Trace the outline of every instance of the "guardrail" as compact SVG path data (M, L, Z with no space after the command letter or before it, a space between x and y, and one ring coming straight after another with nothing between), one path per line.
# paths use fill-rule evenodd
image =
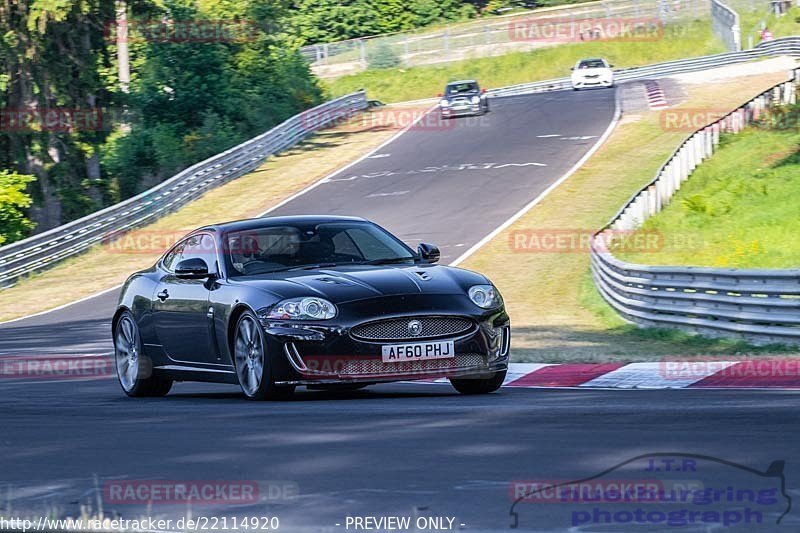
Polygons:
M366 108L368 104L365 92L361 91L334 100L295 116L265 133L185 170L153 188L125 201L59 227L0 248L0 289L13 283L20 277L49 267L61 260L79 253L119 232L140 226L193 200L210 188L240 176L255 168L268 156L290 147L314 131L347 115ZM728 65L774 55L787 55L800 56L800 37L787 37L762 44L751 50L675 61L615 71L616 81L654 78ZM524 84L487 91L491 97L498 97L569 88L569 77Z
M782 55L800 56L800 37L786 37L763 43L755 47L744 51L732 52L694 58L677 60L639 67L614 70L615 82L632 81L642 79L654 79L684 73L698 71L740 63L771 56ZM501 97L572 88L569 77L548 80L514 85L487 91L490 96Z
M729 51L742 51L741 40L740 18L737 12L719 0L711 0L711 10L712 30L716 35L722 39Z
M722 132L737 133L771 107L796 103L797 70L790 80L774 86L720 119L696 131L688 137L658 171L654 180L634 195L602 230L595 235L591 251L591 266L594 282L603 298L625 319L639 325L675 328L713 336L733 336L758 344L800 342L800 269L789 270L648 266L628 263L613 256L614 243L619 237L640 227L645 220L662 209L699 164L713 153Z
M366 92L360 91L327 102L296 115L258 136L186 169L156 186L120 203L40 234L0 247L0 288L13 284L20 277L46 268L61 260L79 253L119 233L143 225L186 204L211 189L254 170L268 157L292 146L323 127L368 107Z

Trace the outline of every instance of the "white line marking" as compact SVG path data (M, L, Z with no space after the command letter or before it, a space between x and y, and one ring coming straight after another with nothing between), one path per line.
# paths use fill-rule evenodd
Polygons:
M540 138L548 138L561 137L561 135L559 134L548 134L544 135L538 135L535 137Z
M292 195L258 215L258 217L262 217L323 183L327 179L336 175L371 156L405 133L435 108L439 104L435 104L409 124L401 130L372 150L355 160L325 176L325 177L302 190ZM119 288L123 285L121 284L115 286L57 307L36 313L1 322L0 325L11 323L57 311L67 307L102 295Z
M619 92L615 92L615 110L611 122L605 131L588 152L571 168L561 177L525 206L494 230L480 240L460 256L450 263L451 266L457 266L473 254L483 246L525 214L544 199L547 195L565 181L587 161L602 145L610 135L619 121L621 110L619 96Z
M381 197L396 196L403 195L409 193L409 191L405 190L407 191L399 191L384 193L375 193L365 196L368 198Z
M385 154L378 154L371 156L368 157L368 159L376 159L381 158L390 157L391 154L387 153L383 153Z
M689 375L682 376L680 371L673 373L665 362L645 362L641 363L631 363L579 385L584 388L602 387L625 388L654 389L685 388L734 364L733 362L717 362L712 365L696 365L696 369L685 373Z
M438 106L438 103L433 105L424 113L388 139L372 150L338 169L332 172L316 182L276 204L257 216L262 217L310 191L337 175L377 153L409 130Z
M65 308L105 294L122 287L122 283L115 286L98 292L79 299L47 310L1 322L0 325L8 324L29 318L40 316L49 313L61 310Z

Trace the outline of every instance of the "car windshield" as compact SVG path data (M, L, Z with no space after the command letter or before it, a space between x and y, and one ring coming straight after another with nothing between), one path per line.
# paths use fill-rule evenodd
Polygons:
M593 68L606 68L607 66L604 60L600 59L592 59L588 60L584 60L580 62L578 68L582 69Z
M446 95L453 95L464 94L478 91L478 85L474 82L468 82L466 83L459 83L451 84L446 87Z
M407 246L378 226L367 222L354 221L313 224L299 224L268 226L226 233L225 240L227 269L230 276L245 276L297 269L359 264L402 263L413 264L415 256Z

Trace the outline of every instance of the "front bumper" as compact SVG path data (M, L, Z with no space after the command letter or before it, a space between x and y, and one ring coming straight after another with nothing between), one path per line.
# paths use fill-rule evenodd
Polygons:
M613 79L607 78L582 78L580 79L574 79L571 81L573 89L574 88L605 87L609 87L613 86Z
M471 104L461 107L440 107L442 117L469 116L479 115L482 111L482 104Z
M274 379L277 385L314 385L344 383L369 383L446 378L482 378L507 369L510 349L510 322L503 308L482 315L466 314L459 306L445 305L438 309L432 309L428 306L416 306L407 301L393 312L391 304L384 304L381 314L356 313L335 324L264 324L269 348L281 364L276 365ZM351 334L352 328L357 325L378 320L410 320L434 317L456 317L468 319L472 324L469 330L453 336L439 336L435 338L412 337L389 340L364 340ZM455 357L447 359L428 359L389 363L382 362L381 348L386 345L430 341L453 341ZM425 309L424 312L408 313L409 309Z

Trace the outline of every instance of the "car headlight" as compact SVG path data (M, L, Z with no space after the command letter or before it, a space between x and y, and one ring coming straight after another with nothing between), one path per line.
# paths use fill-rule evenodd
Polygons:
M495 287L491 285L477 285L469 288L468 295L472 302L478 306L485 309L489 309L500 306L502 303L502 299L499 293Z
M471 103L474 104L479 104L480 102L480 97L478 96L475 96L471 97Z
M441 107L449 107L450 104L448 100L444 99L442 99L439 104L440 104Z
M287 299L279 302L267 310L263 317L269 319L292 320L327 320L335 317L337 313L335 305L324 299L316 297L301 297Z

